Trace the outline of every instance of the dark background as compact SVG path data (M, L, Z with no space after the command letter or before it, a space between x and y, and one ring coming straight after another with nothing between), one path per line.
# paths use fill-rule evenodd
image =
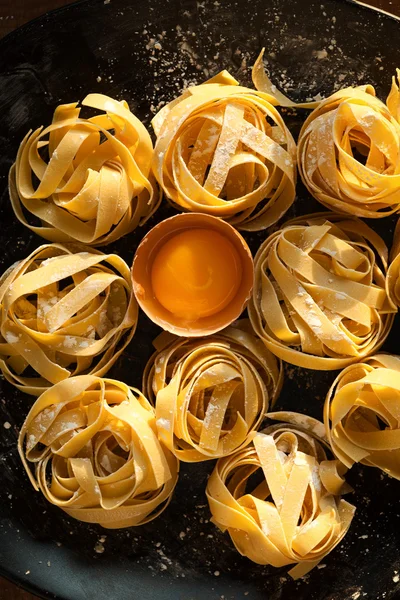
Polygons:
M67 5L69 2L65 0L0 0L0 37L6 36L6 34L30 20L50 10ZM0 600L38 600L36 596L24 591L2 578L0 578ZM400 0L364 0L369 4L400 16Z

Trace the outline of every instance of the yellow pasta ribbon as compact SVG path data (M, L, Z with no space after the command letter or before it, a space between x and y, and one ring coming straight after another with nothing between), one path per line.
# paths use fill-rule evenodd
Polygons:
M32 484L37 491L41 491L47 500L60 508L73 518L89 523L96 523L110 529L141 525L155 519L168 505L178 478L179 464L176 458L158 442L154 410L141 392L118 381L87 375L83 375L63 381L48 389L36 400L21 429L18 444L20 456Z
M55 244L41 246L25 259L12 266L0 279L1 332L0 343L0 367L6 379L20 390L33 395L39 395L45 389L71 376L86 373L101 376L107 372L131 340L136 328L138 309L133 293L129 267L119 256L112 254L106 255L99 251L74 244L66 246Z
M355 463L378 467L396 479L400 479L400 357L387 354L379 354L359 363L352 365L343 370L336 379L327 395L324 407L324 421L327 434L333 451L339 460L349 468Z
M370 85L340 90L321 102L304 123L298 141L298 162L300 175L309 192L326 207L345 213L368 218L383 218L400 210L400 152L399 91L394 78L392 88L387 100L387 106L375 96L375 89Z
M342 499L339 494L349 490L343 485L343 476L346 470L337 460L328 460L325 443L308 430L310 422L312 429L320 429L323 425L308 417L308 423L304 426L295 423L304 423L305 416L287 412L292 422L275 424L256 434L251 444L228 457L219 459L207 485L207 496L213 521L223 532L227 531L239 553L259 564L280 567L297 563L288 573L295 579L302 577L318 564L345 536L353 518L355 507ZM277 413L270 416L280 421L284 413Z
M61 105L56 108L51 126L28 132L20 145L16 160L10 171L9 188L12 206L19 221L39 235L52 242L67 242L76 241L93 246L106 245L129 233L148 219L158 207L161 198L151 170L153 148L150 136L142 123L130 112L128 104L124 101L119 102L101 94L90 94L82 101L82 105L98 110L101 114L85 119L80 117L81 108L75 103ZM37 225L28 221L24 211L40 220L41 224Z
M265 52L265 48L263 48L255 62L252 69L252 80L256 90L272 95L280 106L290 108L301 108L312 109L319 106L320 101L314 101L302 103L293 102L281 92L277 88L268 77L263 64L263 57Z
M394 307L400 307L400 222L398 219L394 234L392 247L390 253L390 262L388 270L386 283L387 285L387 293Z
M204 84L188 88L180 97L161 109L152 122L157 138L153 161L153 172L169 200L177 207L188 211L201 212L224 218L240 230L254 231L267 228L279 220L293 203L295 196L296 168L296 145L282 118L275 107L279 103L272 95L243 87L225 70L215 77Z
M251 322L255 331L274 354L286 361L304 368L326 370L342 368L376 351L384 342L390 330L397 309L388 297L386 290L387 249L382 239L364 223L353 217L342 217L333 213L320 213L297 218L287 223L283 228L270 235L260 247L255 258L255 283L248 309Z
M283 372L280 362L244 327L240 329L230 327L215 335L200 339L184 339L163 333L155 342L158 351L150 360L143 376L143 388L150 399L155 399L157 423L160 440L180 459L186 462L197 462L225 456L249 443L271 404L276 400L281 388Z

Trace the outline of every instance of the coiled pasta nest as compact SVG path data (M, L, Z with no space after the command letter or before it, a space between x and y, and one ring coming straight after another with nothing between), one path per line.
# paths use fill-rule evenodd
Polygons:
M275 223L288 210L295 198L296 164L296 147L293 138L275 107L278 103L273 96L241 86L225 71L205 84L191 87L159 112L153 120L153 126L157 137L153 162L153 171L167 197L181 210L203 212L226 219L241 230L253 231L263 229Z
M344 89L323 100L309 116L302 127L298 142L298 162L300 175L309 192L325 206L339 212L352 214L360 217L381 218L400 211L400 125L398 121L399 91L394 78L392 88L386 105L376 97L374 88L370 85Z
M324 412L325 426L333 452L349 469L354 463L360 462L365 465L377 467L400 480L400 430L399 426L400 402L400 357L386 354L378 354L362 362L349 366L338 375L326 397Z
M77 103L61 105L55 109L52 125L29 132L21 143L15 163L10 171L9 185L11 202L17 218L34 232L52 242L68 242L75 241L94 246L106 245L132 231L150 217L158 206L161 198L154 178L151 174L151 165L153 149L150 137L144 126L130 111L126 101L119 102L100 94L89 94L81 104L103 112L86 120L80 116L81 109Z
M311 369L338 369L373 353L382 345L390 330L397 309L389 299L386 290L387 249L382 239L364 223L354 218L341 217L332 213L320 213L296 219L285 224L283 228L270 235L260 247L255 258L255 284L249 306L250 319L256 332L274 354L292 364Z
M281 365L259 340L245 330L229 327L220 333L198 340L167 337L166 346L162 336L156 343L160 351L150 359L144 374L143 387L149 398L155 399L157 423L160 439L180 459L187 462L196 462L227 455L250 442L268 409L274 402L280 391L283 373Z
M112 254L107 255L95 250L76 245L63 246L56 244L41 246L25 259L12 266L0 279L1 322L0 329L0 367L7 380L21 390L37 396L46 388L72 376L87 373L101 376L105 374L131 340L137 324L138 308L133 293L129 267L119 256Z
M277 413L270 416L279 420L289 417L291 422L272 425L255 436L251 444L228 457L219 459L207 485L207 496L214 523L223 531L228 532L239 553L259 564L269 564L276 567L297 563L288 573L295 579L301 577L311 570L342 540L349 527L356 508L341 498L340 494L349 490L344 481L343 476L346 470L338 460L328 460L324 442L313 432L323 430L323 425L314 419L293 413Z
M22 426L19 438L19 450L22 461L35 489L40 490L49 502L59 507L72 517L81 521L98 524L111 529L141 525L154 519L164 510L170 501L178 476L179 464L176 458L158 442L153 408L141 393L118 381L90 376L78 376L59 383L43 393L36 401Z

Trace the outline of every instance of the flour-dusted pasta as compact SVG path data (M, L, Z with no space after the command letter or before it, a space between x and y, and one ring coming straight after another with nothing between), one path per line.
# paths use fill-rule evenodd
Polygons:
M396 76L392 76L392 84L391 89L386 101L387 106L395 120L400 123L400 92L399 88L400 76L400 69L396 69Z
M138 391L118 381L87 375L83 375L60 382L43 393L33 405L20 431L18 448L24 466L35 489L40 490L48 501L59 507L72 517L81 521L98 524L111 529L141 525L154 519L165 509L169 502L178 478L179 462L157 439L154 410L144 396Z
M249 307L250 319L256 332L274 354L292 364L311 369L338 369L373 353L383 344L390 330L397 309L389 299L386 292L387 249L382 239L364 223L353 217L342 217L333 213L320 213L295 219L285 224L283 228L270 235L260 247L255 258L255 283Z
M88 373L101 376L105 374L131 340L137 324L138 308L133 293L129 267L120 257L114 254L107 255L75 244L64 246L56 244L41 246L25 259L12 266L0 279L1 320L0 325L0 368L8 381L23 391L38 396L44 389L73 375Z
M177 338L163 333L155 343L159 351L150 359L144 374L143 387L149 398L155 400L157 423L160 439L180 459L187 462L197 462L227 455L250 442L270 406L274 403L281 387L283 372L280 362L248 330L230 327L217 334L196 340Z
M400 125L398 121L398 90L395 80L386 105L375 96L375 90L371 85L367 85L340 90L321 102L304 123L298 141L298 163L300 175L309 192L324 205L339 212L347 213L361 217L380 218L390 215L400 210Z
M34 232L53 242L65 242L76 241L95 246L105 245L134 230L138 224L142 224L155 212L161 198L151 171L153 149L151 139L145 127L130 111L126 101L118 102L110 97L99 94L90 94L82 101L82 105L101 111L101 114L85 119L80 117L81 108L75 103L61 105L55 110L52 125L28 133L21 143L15 163L10 171L9 186L11 202L17 218ZM35 224L35 219L29 219L29 214L41 221L40 225Z
M228 457L219 459L207 485L207 496L214 523L223 531L227 531L240 554L259 564L281 567L297 563L288 573L295 579L302 577L318 564L345 536L353 518L355 507L341 498L340 494L350 490L342 478L346 470L338 460L328 460L326 443L311 431L323 429L323 425L314 419L293 413L277 413L270 416L278 420L287 415L291 422L275 424L256 434L251 444Z
M334 453L342 463L349 468L355 463L360 462L366 465L377 467L400 480L400 429L399 425L400 409L400 357L387 354L378 354L362 362L349 366L338 375L327 395L324 410L324 420L327 434Z
M398 220L395 230L390 255L389 268L388 268L386 284L387 284L387 290L388 296L394 307L400 307L400 221Z
M152 121L157 138L153 162L153 171L166 195L176 207L191 211L203 212L226 219L241 230L253 231L267 228L282 217L294 201L296 176L296 147L293 138L275 107L278 103L272 95L239 86L238 82L225 71L204 84L188 88L184 93L161 110Z

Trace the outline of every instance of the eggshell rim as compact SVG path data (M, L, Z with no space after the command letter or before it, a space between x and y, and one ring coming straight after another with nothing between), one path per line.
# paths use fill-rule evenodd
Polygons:
M237 319L243 311L251 297L254 284L254 269L253 256L247 243L241 234L231 225L222 219L202 213L194 213L182 213L165 219L156 225L144 236L135 253L131 270L131 274L134 293L138 304L151 321L165 330L182 337L199 337L213 334L225 328ZM235 297L229 305L219 312L212 316L213 320L229 310L233 303L240 304L231 319L231 316L216 326L201 327L201 322L210 319L210 317L199 318L192 327L179 326L154 314L154 308L149 307L149 296L145 300L143 295L149 288L148 282L144 283L141 274L146 273L148 278L154 257L162 244L182 230L199 228L198 227L217 230L228 238L237 250L240 256L242 264L242 276L240 285ZM157 302L159 311L163 313L168 313L152 295L151 303ZM171 222L175 222L172 228Z

